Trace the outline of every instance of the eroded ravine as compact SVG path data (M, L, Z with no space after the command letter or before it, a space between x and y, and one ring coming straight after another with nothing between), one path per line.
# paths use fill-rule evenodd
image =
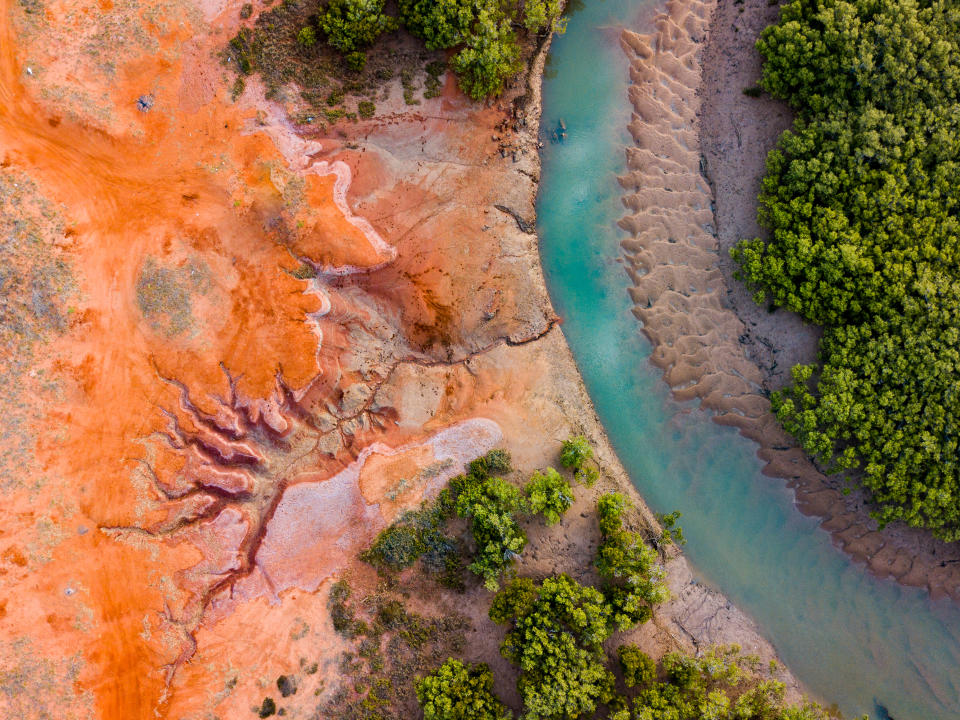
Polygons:
M10 172L24 173L63 215L51 245L69 262L78 290L65 331L55 336L31 372L45 374L58 386L54 397L37 397L31 437L37 466L20 469L31 480L12 479L6 531L17 540L8 550L16 571L4 584L22 601L4 607L10 626L29 629L30 657L80 651L87 663L57 680L64 711L89 716L93 702L102 717L148 717L175 698L178 670L196 653L196 632L214 604L222 615L228 601L276 595L277 563L307 545L326 555L323 567L293 566L313 590L377 531L391 512L379 489L359 477L321 502L334 502L336 517L311 529L310 539L273 521L292 488L318 484L330 490L344 484L336 478L370 457L414 454L425 465L444 464L431 481L441 481L502 437L495 423L457 422L473 409L457 399L449 379L470 386L469 360L509 343L520 344L549 332L552 322L533 302L519 312L531 325L513 323L517 303L494 298L510 325L494 322L473 335L451 318L442 346L422 336L460 290L413 277L369 222L352 216L345 198L352 173L375 171L376 162L356 155L355 166L314 157L324 145L292 135L280 120L263 122L250 107L228 105L215 96L199 109L164 108L191 62L175 53L194 30L209 29L198 19L154 32L169 61L146 66L140 61L90 81L120 118L100 123L82 109L51 101L38 77L46 70L34 59L65 19L49 7L41 33L22 32L29 17L16 5L3 8L0 155ZM423 384L447 405L393 408L391 392L406 367L414 374L441 370ZM419 224L445 202L423 184L423 197L405 209L392 199L392 217L379 224ZM48 507L42 527L57 529L46 557L29 551L38 509ZM147 114L133 109L140 87L156 87L156 106ZM68 45L52 63L73 61L82 76L88 61ZM37 606L50 594L62 600L47 607L47 627L36 627ZM264 570L260 547L271 536L272 575ZM436 420L410 423L407 414L425 411ZM424 489L414 482L403 502L415 502ZM14 708L42 702L28 693ZM220 39L215 32L202 39L213 50ZM286 536L284 553L277 549L277 534ZM202 699L181 693L188 704Z

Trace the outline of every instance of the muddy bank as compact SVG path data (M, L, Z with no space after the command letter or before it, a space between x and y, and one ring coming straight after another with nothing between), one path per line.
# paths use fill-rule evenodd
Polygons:
M766 154L792 120L788 109L768 98L752 98L742 93L759 79L760 59L753 45L760 31L777 18L778 8L762 0L708 2L671 0L651 37L624 32L622 43L631 60L633 118L629 127L636 144L627 151L628 172L620 179L629 213L619 224L633 236L622 244L633 286L634 312L654 346L652 358L679 399L700 398L719 424L732 425L759 444L765 475L787 479L802 512L819 517L839 547L880 577L891 577L904 584L928 588L933 595L960 598L960 548L931 539L926 533L895 524L879 531L860 492L842 493L842 481L822 475L783 431L769 409L768 393L784 384L794 363L815 361L818 330L783 310L772 313L754 304L748 291L735 279L728 249L741 238L757 237L756 202Z
M16 225L39 251L69 268L70 281L28 296L38 317L58 317L54 333L20 327L3 314L4 331L38 334L15 378L28 378L16 400L23 424L1 438L23 458L4 480L0 589L3 676L23 680L0 698L8 715L101 718L247 716L280 675L316 662L318 669L286 705L289 716L310 716L318 696L335 688L343 640L333 632L325 597L331 580L354 566L357 552L401 510L415 506L471 456L501 444L511 450L522 474L555 462L560 440L582 431L594 442L606 474L562 526L531 530L532 545L544 534L545 548L523 562L530 573L589 567L596 539L586 513L602 488L632 493L648 525L654 525L605 439L546 297L534 233L540 79L547 46L536 49L531 71L501 100L482 107L466 101L448 75L441 94L408 108L398 79L373 119L299 134L282 105L268 100L253 81L235 102L217 54L238 27L242 3L104 3L73 0L42 5L6 3L0 21L0 165ZM668 563L675 597L643 631L655 652L734 641L767 659L774 653L752 623L720 596L693 582L682 556ZM488 595L478 589L449 601L471 615L478 630L476 658L502 664L485 612ZM27 254L16 260L25 276L41 265Z

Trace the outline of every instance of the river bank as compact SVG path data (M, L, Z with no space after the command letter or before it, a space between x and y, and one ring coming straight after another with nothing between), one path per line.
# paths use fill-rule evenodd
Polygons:
M525 559L522 569L535 574L565 569L589 574L596 529L583 517L602 489L630 493L651 533L656 526L604 436L546 294L533 225L539 178L540 84L548 43L536 49L531 71L499 101L481 107L465 100L448 73L439 95L408 104L402 78L391 79L372 119L321 126L295 124L296 88L269 99L253 77L235 98L218 52L264 8L247 11L240 2L194 5L158 0L147 8L76 1L47 9L6 2L0 24L0 142L3 173L27 173L31 183L12 178L15 210L41 196L53 206L28 239L72 271L71 296L50 298L65 318L22 369L30 390L14 398L33 419L2 440L26 457L4 481L4 595L3 674L24 680L0 700L20 717L242 717L285 676L295 677L301 691L284 702L289 715L308 715L337 682L344 643L333 630L325 594L334 578L359 569L355 555L400 511L415 506L468 458L500 444L510 450L522 475L555 462L560 440L581 431L595 444L604 475L593 490L580 492L569 524L530 530L549 548ZM733 641L769 660L775 653L751 621L717 593L694 581L682 555L667 564L675 597L640 634L654 653ZM486 610L487 592L474 586L466 598L429 589L428 609L466 612L475 623L474 657L496 665L505 697L512 691ZM72 657L68 667L49 666L53 657Z
M960 547L934 540L926 533L895 523L879 531L862 492L843 493L843 481L823 476L782 429L770 410L768 394L783 385L793 364L815 362L818 331L784 310L770 313L754 304L750 293L735 279L728 249L741 238L757 236L756 198L767 152L791 122L790 111L767 97L753 98L742 93L759 79L760 59L753 45L760 31L777 18L778 8L760 0L720 3L670 2L654 36L646 39L625 32L624 45L633 63L631 99L636 113L630 127L636 146L628 150L628 172L621 180L630 213L620 225L634 236L622 243L633 285L631 291L636 313L655 348L652 358L679 399L699 399L719 424L732 425L758 444L766 475L786 479L802 512L818 517L839 547L878 576L929 590L933 596L960 598Z

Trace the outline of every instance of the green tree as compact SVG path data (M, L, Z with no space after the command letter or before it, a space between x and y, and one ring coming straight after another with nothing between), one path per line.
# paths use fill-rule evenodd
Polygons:
M553 468L549 468L543 473L535 472L525 489L528 498L529 508L532 513L543 515L548 525L557 523L570 507L574 500L573 492L568 482Z
M465 48L455 55L450 64L457 76L461 89L474 100L480 100L486 97L500 95L507 79L521 70L520 50L508 20L499 16L499 13L482 8L479 12Z
M395 30L398 26L396 19L384 14L384 0L331 0L321 14L318 21L321 28L327 36L329 44L346 54L353 54L373 44L381 34Z
M570 720L594 713L598 705L613 699L614 678L606 666L603 643L611 634L610 609L602 594L594 588L581 585L565 574L547 578L538 586L527 579L515 580L498 593L491 607L490 616L494 621L508 624L509 628L501 648L501 654L520 668L517 686L524 704L524 720Z
M513 716L494 694L492 673L486 664L466 665L456 659L448 659L440 668L416 683L416 694L424 715L424 720L510 720Z
M582 435L573 436L562 443L560 459L563 466L574 471L578 470L591 460L593 459L594 453L592 448L586 438Z
M604 592L611 604L613 612L613 619L619 629L625 630L652 618L652 608L670 597L665 582L665 572L655 551L645 543L641 535L623 528L623 513L629 505L627 498L618 493L602 495L598 501L598 518L601 534L601 542L595 562L598 572L605 582Z
M424 40L428 49L435 50L450 48L465 43L474 19L474 3L463 0L399 0L400 19L409 31Z
M297 38L298 43L303 47L310 48L314 46L317 40L316 32L312 26L305 26L299 32Z
M643 652L636 645L623 645L618 648L617 653L625 684L628 688L648 686L657 680L657 666L650 656Z
M566 28L566 19L561 17L564 4L563 0L525 0L523 24L526 29L531 32L539 32L546 30L563 34Z
M511 566L526 546L526 535L514 516L527 510L525 497L517 487L500 478L479 478L473 477L461 484L456 501L456 512L461 517L471 519L471 530L476 549L474 562L468 567L471 571L483 578L485 586L493 592L499 587L498 580L502 572Z

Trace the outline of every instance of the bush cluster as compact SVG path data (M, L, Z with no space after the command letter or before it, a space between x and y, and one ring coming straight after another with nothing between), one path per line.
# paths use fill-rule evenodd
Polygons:
M665 571L655 550L646 543L640 534L626 529L623 523L623 514L629 505L628 499L618 493L602 495L598 501L598 519L602 538L595 562L599 574L604 581L604 592L610 603L614 621L620 630L626 630L651 618L653 606L666 600L670 594L665 583Z
M508 720L513 716L493 693L493 675L486 664L468 665L451 658L433 673L419 680L416 684L417 697L423 710L424 720L459 720L467 717L473 720Z
M612 700L616 679L607 667L603 644L611 634L611 608L600 591L593 587L581 585L566 574L545 578L539 585L527 578L516 578L495 597L490 609L490 619L510 627L501 647L501 654L520 668L517 685L527 718L575 718L592 715L598 705Z
M584 436L580 435L569 438L563 442L560 459L563 466L573 471L578 482L590 487L599 478L599 471L595 465L593 449Z
M464 92L476 100L500 94L507 79L521 70L519 42L513 25L521 26L529 33L564 31L561 0L528 0L523 4L493 0L398 0L399 18L384 13L384 0L329 0L317 16L316 27L326 35L327 42L343 54L348 67L356 71L362 70L366 62L365 50L375 43L381 34L392 32L402 25L412 34L422 39L429 50L459 49L450 61ZM307 48L316 42L316 31L312 25L300 30L299 41Z
M517 667L517 689L522 702L522 720L577 720L595 717L622 720L825 720L829 717L816 705L784 706L784 685L760 673L758 659L740 657L738 648L715 648L696 658L678 653L667 654L658 665L638 647L623 644L616 652L623 679L620 689L604 646L614 633L650 619L653 607L668 597L657 555L638 534L623 527L628 501L619 493L601 496L597 509L602 540L595 563L603 581L600 588L582 584L564 573L539 580L513 576L492 599L488 615L493 622L508 626L499 651ZM505 545L521 550L527 539L512 517L524 506L567 510L570 487L554 469L533 475L524 492L492 474L510 471L509 456L498 450L469 463L468 472L452 480L444 503L470 519L484 518L480 539L487 538L495 550L487 552L478 541L477 560L489 559L495 585L503 568L500 558ZM487 665L470 665L450 657L437 670L415 681L416 694L426 720L513 720L514 716L493 693L493 676ZM592 456L592 448L580 437L564 443L562 463L569 468L582 467ZM378 614L377 626L393 627ZM512 545L508 539L521 537L524 542ZM402 608L391 613L403 616Z
M423 503L418 510L405 512L394 523L379 534L372 545L361 554L361 558L380 570L393 573L401 571L421 560L426 571L436 575L441 584L456 589L462 589L463 550L456 539L447 534L447 524L454 511L453 500L449 489L444 489L433 503Z
M794 0L782 9L780 21L763 32L757 46L765 59L762 87L797 110L796 122L770 154L761 196L761 220L770 232L769 241L744 240L732 251L741 275L756 291L756 300L785 307L824 327L819 365L793 368L793 384L773 395L773 407L786 428L827 471L849 473L871 493L881 525L895 520L930 529L943 540L960 540L960 392L960 185L955 181L960 164L960 116L955 112L960 96L960 12L955 2L920 0Z
M737 646L712 648L701 656L694 657L681 653L669 653L662 658L659 665L634 645L625 645L618 648L619 662L627 688L635 689L629 696L619 696L611 704L610 720L648 720L696 718L702 720L828 720L829 714L817 705L809 703L791 707L784 704L785 686L781 681L761 677L758 658L741 655Z
M475 548L473 561L468 568L482 578L489 590L497 590L500 574L512 565L526 546L527 536L518 523L518 516L527 510L525 499L520 489L505 479L487 476L480 477L467 475L457 494L456 511L458 515L471 521L471 530Z
M547 524L556 524L571 506L574 499L573 491L569 483L553 468L548 468L544 473L536 471L525 488L530 511L536 514L542 514Z
M405 513L389 527L380 533L371 547L360 557L381 570L397 573L422 559L428 571L441 574L441 583L451 587L462 587L462 559L466 552L448 533L447 526L454 515L469 521L470 535L473 548L468 569L481 578L488 589L497 591L502 573L509 571L526 546L528 537L519 522L531 516L542 516L547 524L556 524L574 502L574 493L569 483L553 468L534 473L524 488L498 476L511 471L510 454L500 448L468 463L466 473L455 477L433 503L424 503L419 510Z

